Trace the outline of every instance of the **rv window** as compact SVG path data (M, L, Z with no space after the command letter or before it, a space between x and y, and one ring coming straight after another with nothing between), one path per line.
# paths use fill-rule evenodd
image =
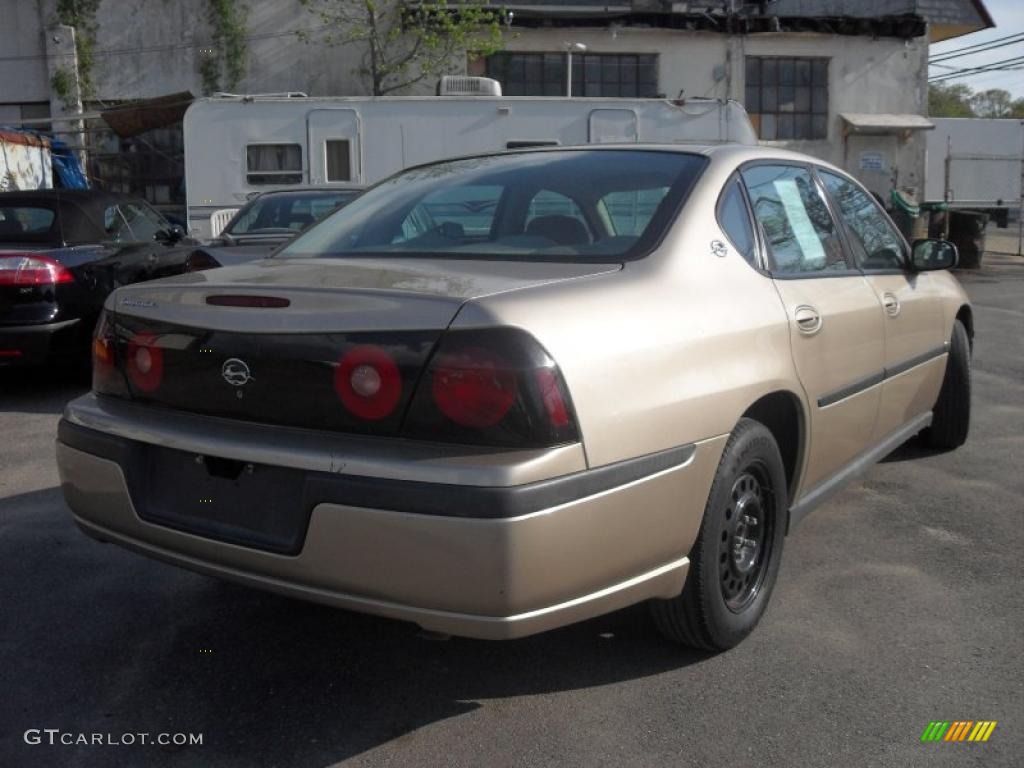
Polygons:
M247 162L247 182L251 185L276 184L297 184L303 181L302 152L300 144L259 144L246 146Z
M333 139L325 141L326 177L327 182L342 182L351 180L350 155L350 144L348 140Z

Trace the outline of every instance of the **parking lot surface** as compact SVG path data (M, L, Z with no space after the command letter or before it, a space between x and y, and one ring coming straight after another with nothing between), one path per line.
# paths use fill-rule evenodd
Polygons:
M377 765L1020 766L1024 747L1024 338L1024 259L995 257L979 272L961 277L975 304L974 417L969 444L954 453L933 454L912 440L809 518L786 542L779 581L766 617L753 636L731 652L709 656L675 648L659 638L641 606L525 640L501 643L424 637L412 626L305 604L194 575L88 539L77 531L62 499L52 453L57 422L64 403L85 390L83 382L47 371L0 374L0 766L296 766ZM29 729L55 729L71 734L203 734L196 746L25 744ZM933 720L998 720L987 743L920 743L920 735Z

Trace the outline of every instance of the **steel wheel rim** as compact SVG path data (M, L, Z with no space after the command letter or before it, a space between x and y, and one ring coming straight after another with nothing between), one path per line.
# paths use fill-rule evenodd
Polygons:
M760 461L743 468L732 486L727 504L721 514L717 563L721 593L727 609L735 613L741 612L755 600L764 582L770 560L776 514L773 490L768 470Z

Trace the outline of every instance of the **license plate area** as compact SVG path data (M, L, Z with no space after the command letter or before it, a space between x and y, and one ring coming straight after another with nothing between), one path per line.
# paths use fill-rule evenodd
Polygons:
M143 520L207 538L280 554L296 555L302 549L313 505L306 503L304 472L290 468L256 464L220 457L202 455L146 444L137 460L132 484L132 498L139 515Z

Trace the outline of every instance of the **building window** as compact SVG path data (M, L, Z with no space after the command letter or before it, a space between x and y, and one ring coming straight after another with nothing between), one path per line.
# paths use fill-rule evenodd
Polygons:
M658 95L657 54L613 54L587 53L572 55L573 96L582 96L653 98ZM566 53L519 53L503 52L488 56L486 64L486 76L497 80L502 84L503 94L510 96L566 96Z
M326 181L331 182L342 182L351 180L350 153L350 144L349 140L332 139L325 141L326 173Z
M247 182L251 185L276 184L299 184L303 181L301 145L297 144L258 144L246 146L247 164Z
M828 58L757 57L748 56L745 60L745 106L759 137L764 140L825 139L828 133Z

